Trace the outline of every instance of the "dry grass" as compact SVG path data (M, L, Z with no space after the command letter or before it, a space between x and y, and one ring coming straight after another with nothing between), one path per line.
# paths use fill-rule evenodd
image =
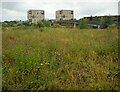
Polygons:
M40 90L44 89L49 90L62 90L60 89L69 90L119 90L118 77L119 72L120 69L118 65L118 31L116 30L95 30L91 29L83 30L78 29L60 28L53 28L37 29L28 28L24 29L20 28L21 29L15 28L4 28L3 31L3 41L2 39L3 45L2 49L3 51L3 56L2 54L3 61L2 65L3 69L3 81L2 79L3 86L3 90L16 90L14 89L21 90L25 89L36 90Z

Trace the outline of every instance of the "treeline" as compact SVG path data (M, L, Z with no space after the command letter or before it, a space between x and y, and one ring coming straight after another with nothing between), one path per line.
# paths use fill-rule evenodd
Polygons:
M80 25L77 25L77 28L83 29L98 28L104 29L107 28L118 28L117 20L115 24L114 22L115 21L113 21L111 16L108 16L106 17L102 19L101 19L97 17L93 17L95 18L91 17L90 16L89 20L85 20L87 19L83 18L78 21L79 23L78 24ZM59 27L62 28L60 27L64 28L68 28L67 27L71 28L74 26L67 24L69 25L65 25L57 24L48 20L43 20L41 21L40 21L36 24L32 24L27 21L18 21L20 22L16 21L4 21L2 24L3 27L17 27L15 26L19 27L17 26L24 27L31 27L29 26L40 28L47 27L51 27L55 28Z
M49 20L42 20L42 21L40 21L37 24L32 24L27 21L21 21L21 22L18 22L18 21L4 21L4 22L2 22L2 25L3 27L36 27L36 28L43 28L43 27L54 27L55 29L56 27L65 27L65 26L59 24L55 24L51 22ZM67 27L67 26L66 27Z
M83 29L94 27L98 28L99 27L102 29L109 28L107 27L116 28L118 27L118 21L113 21L112 16L106 16L105 18L101 19L100 18L96 16L97 17L93 17L91 16L88 20L83 18L81 19L80 20L79 26L82 30ZM92 25L93 23L93 26L88 25L91 24Z

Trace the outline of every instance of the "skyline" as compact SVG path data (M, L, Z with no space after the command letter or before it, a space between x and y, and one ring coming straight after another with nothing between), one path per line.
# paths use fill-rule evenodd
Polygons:
M118 15L118 0L114 0L114 2L111 0L109 0L109 3L108 0L105 1L107 2L103 2L103 0L102 1L101 3L100 0L97 1L97 2L93 0L89 0L89 3L88 0L84 0L84 3L83 0L70 1L70 0L69 1L67 0L63 2L63 0L59 0L57 1L53 0L49 1L46 0L39 2L35 0L31 0L28 2L19 2L21 1L17 2L16 0L12 0L8 2L8 0L5 0L0 3L2 5L1 9L2 13L0 15L1 17L1 21L5 21L18 20L27 20L27 11L32 9L43 10L45 11L45 18L48 19L55 19L55 12L58 10L65 9L70 10L74 10L74 18L79 19L83 17L96 16L113 15ZM86 1L88 2L85 2ZM91 2L92 1L94 2Z

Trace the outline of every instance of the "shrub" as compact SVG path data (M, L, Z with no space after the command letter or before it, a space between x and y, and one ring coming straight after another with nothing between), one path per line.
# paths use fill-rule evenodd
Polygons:
M27 21L24 21L22 24L23 25L28 26L32 25Z
M7 27L16 27L17 26L17 22L15 21L4 21L2 24L2 26Z
M81 18L79 25L80 29L84 29L88 28L88 26L86 20L82 19Z
M65 28L67 27L59 24L55 24L53 25L52 26L52 27L57 28Z
M110 25L107 27L110 29L114 29L118 27L118 25L114 24Z
M112 21L112 17L110 16L108 16L102 20L101 23L101 28L107 28L110 24L111 26Z
M39 21L37 24L38 27L41 28L39 27L44 27L44 25L42 21Z
M49 20L41 20L43 21L39 21L37 24L37 25L39 28L42 27L50 27L51 24L50 24Z
M42 21L45 27L50 27L51 24L49 20L44 20Z

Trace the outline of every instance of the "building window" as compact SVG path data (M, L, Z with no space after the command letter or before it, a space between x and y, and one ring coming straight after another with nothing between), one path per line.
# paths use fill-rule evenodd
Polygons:
M31 15L31 18L35 18L34 14L32 17Z
M73 14L73 11L71 11L71 14Z
M32 14L31 10L30 12L29 10L29 14Z
M61 20L63 20L62 16L60 19Z
M64 18L65 18L65 15L61 16Z
M44 15L44 11L40 14Z
M32 22L32 19L29 19L29 22Z
M62 11L60 11L60 14L62 14Z

